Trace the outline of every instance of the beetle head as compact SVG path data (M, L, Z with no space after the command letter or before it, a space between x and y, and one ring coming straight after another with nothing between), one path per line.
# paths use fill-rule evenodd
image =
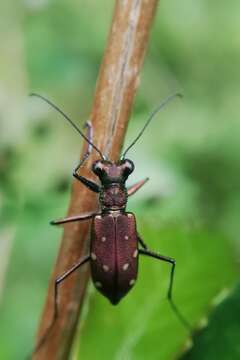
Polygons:
M128 159L124 159L115 163L107 160L98 160L93 163L92 167L92 171L98 176L100 180L103 185L107 184L106 185L114 183L125 183L129 175L133 172L134 168L134 165L132 161Z

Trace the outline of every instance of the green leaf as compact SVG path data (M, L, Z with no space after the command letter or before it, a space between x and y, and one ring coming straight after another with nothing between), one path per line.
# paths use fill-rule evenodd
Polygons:
M90 294L90 298L85 310L85 315L80 324L80 334L79 341L76 345L79 359L99 359L99 355L102 359L135 359L139 360L147 358L161 360L171 359L180 352L188 338L188 333L172 311L166 299L170 270L169 265L150 258L141 258L140 261L138 282L129 295L117 306L113 306L97 292ZM143 219L139 220L143 237L150 248L156 250L162 254L175 257L177 261L174 294L175 301L184 315L194 327L202 317L206 313L211 299L224 287L231 285L236 275L232 260L233 256L231 248L226 239L219 235L201 230L188 230L178 227L160 227L156 217L150 223Z
M236 360L240 359L240 348L239 344L240 324L240 284L238 284L234 291L222 302L216 307L210 318L208 327L197 333L194 337L194 347L190 349L191 350L180 359L184 360L205 360L209 359L213 360L217 359L226 360Z

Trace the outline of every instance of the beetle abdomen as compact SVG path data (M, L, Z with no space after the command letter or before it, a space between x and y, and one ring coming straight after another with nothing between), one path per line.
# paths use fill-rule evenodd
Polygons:
M114 216L114 214L98 215L93 219L91 250L91 268L93 281L97 289L114 304L117 304L124 295L131 289L135 282L137 277L138 260L137 237L135 218L133 214L129 213L121 213Z

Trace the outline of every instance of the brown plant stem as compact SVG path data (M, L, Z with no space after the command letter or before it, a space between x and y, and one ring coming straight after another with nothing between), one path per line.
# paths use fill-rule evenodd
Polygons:
M157 0L116 0L115 9L108 41L100 71L96 89L92 112L90 117L94 131L94 142L97 147L112 160L117 160L121 150L133 101L139 78L139 74L147 44L150 29L157 4ZM85 264L83 269L75 272L60 286L59 294L59 316L51 332L41 347L33 356L33 360L46 359L68 359L77 324L79 315L83 302L86 288L89 277L89 266ZM37 336L37 343L45 333L51 321L53 313L53 287L55 278L67 270L83 256L87 253L89 242L89 235L90 221L65 224L63 237L57 261L51 278L46 301ZM74 215L94 211L97 207L97 196L74 179L68 215ZM94 150L80 173L84 176L92 179L91 164L98 157ZM83 150L87 147L85 143Z

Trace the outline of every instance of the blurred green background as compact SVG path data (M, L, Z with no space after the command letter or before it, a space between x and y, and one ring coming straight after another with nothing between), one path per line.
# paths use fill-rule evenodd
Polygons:
M113 307L90 286L82 318L72 352L72 359L140 360L199 359L240 359L240 288L238 284L240 251L240 160L240 119L239 114L240 92L240 40L240 1L220 2L216 0L188 1L162 0L157 13L128 131L126 143L133 139L154 107L167 96L177 91L183 92L185 99L174 101L157 116L142 138L129 155L136 165L136 171L129 180L129 184L146 176L152 178L139 193L129 200L128 209L137 213L139 231L149 247L163 254L176 258L177 262L174 292L175 301L197 332L191 342L188 333L172 312L166 299L170 271L168 265L149 259L141 259L138 283L133 290L117 307ZM0 2L0 222L0 359L23 359L31 351L49 277L58 249L61 232L49 226L49 220L66 214L71 189L72 171L78 161L82 140L53 110L39 100L27 98L32 90L46 96L57 104L82 126L90 113L96 79L110 24L114 0L28 0Z

